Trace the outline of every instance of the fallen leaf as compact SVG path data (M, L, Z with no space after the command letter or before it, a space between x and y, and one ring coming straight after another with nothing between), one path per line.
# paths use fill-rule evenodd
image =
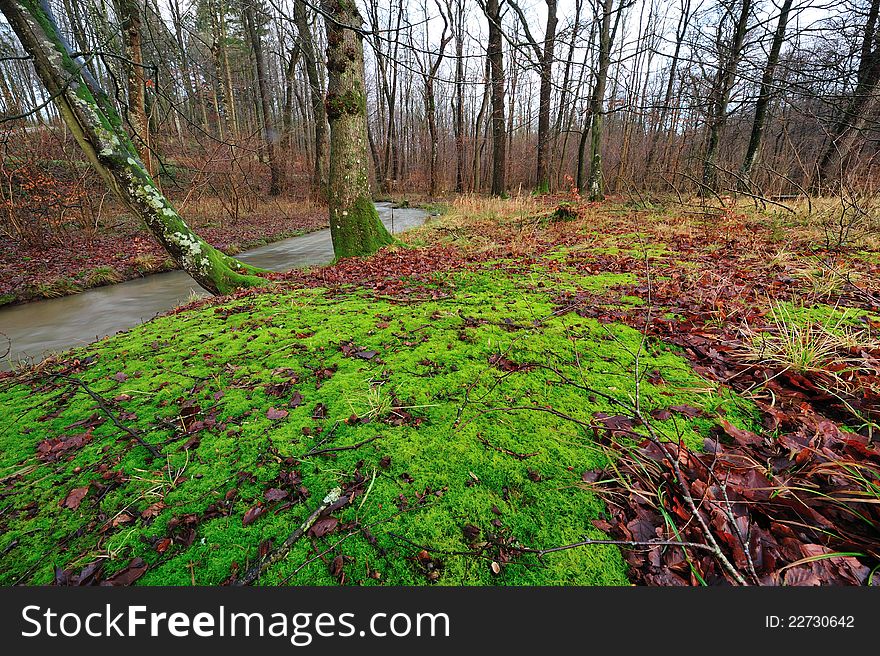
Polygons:
M267 502L272 502L280 500L285 498L290 494L286 491L278 488L270 488L265 492L264 496Z
M308 534L313 537L318 538L322 537L334 531L338 524L338 520L334 517L325 517L317 520L308 531Z
M76 510L80 505L89 490L89 485L86 486L72 489L67 495L60 505L72 510Z
M277 409L271 406L266 413L266 417L271 420L279 420L284 418L288 416L288 411L281 409Z
M254 522L259 517L266 512L266 508L260 503L259 503L247 511L244 515L242 521L242 526L247 526Z
M113 576L101 582L101 586L127 586L132 584L136 581L146 572L148 565L143 559L138 557L132 560L128 566Z

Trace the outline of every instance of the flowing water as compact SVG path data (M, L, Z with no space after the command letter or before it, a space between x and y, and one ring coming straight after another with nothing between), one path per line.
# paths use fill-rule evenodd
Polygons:
M33 302L0 309L0 331L9 341L9 354L0 364L0 368L8 369L11 363L24 360L37 362L52 353L87 344L137 325L205 293L187 273L174 271L149 276L113 285L91 289L75 295ZM334 258L329 228L240 253L236 257L255 266L275 271L328 263ZM417 208L393 209L388 203L377 203L377 209L385 226L395 234L420 225L427 219L427 212ZM0 354L6 350L6 339L0 335Z

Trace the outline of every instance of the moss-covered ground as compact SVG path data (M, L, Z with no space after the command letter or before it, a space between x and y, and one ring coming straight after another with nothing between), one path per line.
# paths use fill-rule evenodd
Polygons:
M496 254L484 233L465 235L460 218L451 217L410 237L413 244L441 241L485 254L467 266L436 271L405 288L407 271L398 271L395 293L333 285L244 294L160 318L48 364L0 379L0 478L0 584L47 584L100 562L106 579L139 558L147 565L137 584L212 585L230 581L284 541L334 488L341 487L350 502L325 516L259 579L261 584L627 585L627 569L617 545L594 545L538 555L533 552L606 536L592 524L606 509L582 474L608 466L601 436L624 405L638 404L663 433L698 449L721 417L740 429L759 430L755 406L697 374L679 350L612 318L561 309L560 297L591 294L604 314L644 307L650 300L637 273L602 269L611 249L638 250L636 236L598 245L600 260L584 245L593 238L586 226L560 244L523 260L511 246ZM682 255L656 242L647 257L674 262ZM621 422L634 439L643 428Z

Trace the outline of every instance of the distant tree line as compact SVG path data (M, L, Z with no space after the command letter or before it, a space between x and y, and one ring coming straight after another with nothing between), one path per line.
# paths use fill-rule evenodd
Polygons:
M880 0L465 0L52 0L48 4L75 57L108 96L148 173L157 173L180 152L208 152L219 144L252 152L266 172L265 193L275 196L306 185L317 199L330 199L330 123L360 102L366 119L364 150L375 189L386 195L401 191L510 193L517 190L568 191L574 186L591 199L634 191L774 196L832 192L841 184L872 188L880 178L877 157L880 152ZM0 24L0 108L7 128L59 123L59 109L7 21ZM333 94L330 84L334 66L360 66L351 38L364 43L364 93Z

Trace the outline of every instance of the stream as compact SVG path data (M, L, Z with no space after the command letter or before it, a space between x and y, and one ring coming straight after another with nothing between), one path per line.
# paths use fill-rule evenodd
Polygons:
M32 302L0 309L0 332L10 340L10 352L0 364L0 369L10 369L11 363L23 360L37 362L53 353L88 344L109 335L131 328L194 298L207 295L190 276L182 271L172 271L107 286L95 288L74 295ZM267 270L283 271L295 268L329 263L334 258L329 228L238 253L236 258ZM385 226L394 234L423 224L429 215L423 210L415 208L392 208L391 203L377 203L376 207ZM0 335L0 353L6 350L6 340Z

